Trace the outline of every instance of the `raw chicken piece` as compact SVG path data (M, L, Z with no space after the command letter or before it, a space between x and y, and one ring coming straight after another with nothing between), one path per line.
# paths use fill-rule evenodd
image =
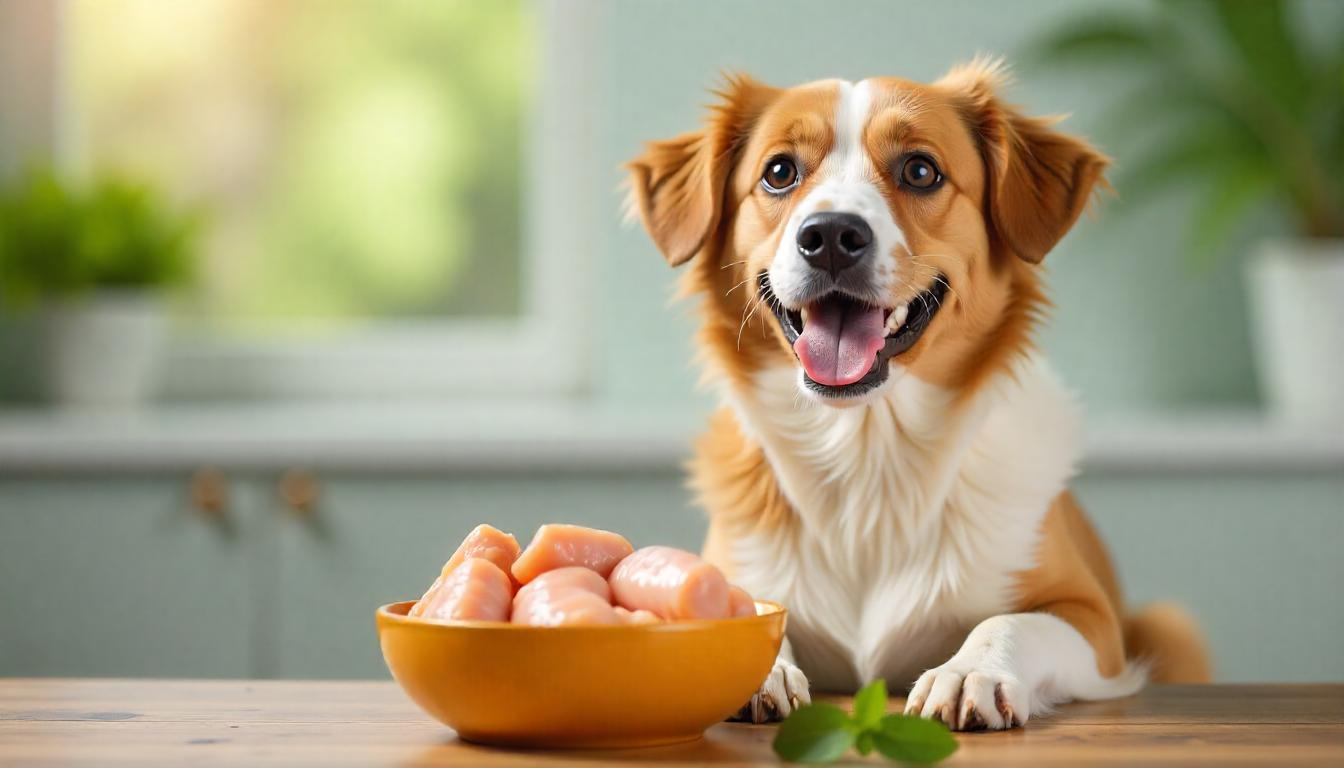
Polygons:
M750 594L740 587L729 584L729 612L732 617L755 616L757 613L754 600Z
M580 566L593 570L605 579L616 565L634 550L628 541L620 535L607 531L566 524L548 524L540 527L529 545L512 565L513 577L521 584L527 584L544 572L572 566Z
M574 590L543 596L534 595L529 599L520 599L516 602L511 623L522 625L552 627L568 625L616 625L624 622L616 613L612 605L593 593L580 590Z
M661 623L662 619L652 612L645 610L630 611L623 607L615 605L614 610L623 623L628 624L638 624Z
M633 611L642 609L650 611L664 619L716 619L729 617L729 590L727 580L717 568L689 552L665 546L651 546L640 549L621 561L613 571L609 580L616 604Z
M481 524L471 531L459 546L443 568L443 574L447 574L468 558L480 558L488 560L505 572L510 573L512 565L518 558L521 552L519 544L513 535L501 531L487 524Z
M520 590L517 596L521 598L524 594L539 594L578 590L589 592L600 597L610 603L611 590L607 580L591 569L580 566L571 566L548 571Z
M468 558L460 565L439 579L412 609L411 615L432 619L509 621L513 595L512 582L506 573L489 560L478 558Z
M511 566L520 553L519 545L513 536L485 524L481 524L471 531L443 567L439 576L426 592L424 597L412 607L409 616L424 616L428 602L426 598L439 591L448 580L455 569L466 560L476 558L488 560L509 576L511 584L510 594L516 590L518 585L511 575Z
M521 588L518 592L513 604L512 619L513 624L537 626L553 626L583 624L610 625L623 623L610 602L610 589L606 581L597 572L581 566L571 566L545 572Z

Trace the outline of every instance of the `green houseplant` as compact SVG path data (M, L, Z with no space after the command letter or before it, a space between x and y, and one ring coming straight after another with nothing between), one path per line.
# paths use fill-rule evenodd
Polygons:
M1034 45L1035 60L1046 66L1102 64L1138 74L1142 84L1132 93L1117 99L1115 114L1105 123L1120 129L1108 139L1123 141L1122 133L1158 131L1154 144L1119 162L1114 184L1123 201L1151 201L1173 185L1199 185L1184 250L1196 264L1243 250L1261 386L1274 411L1297 422L1344 422L1344 257L1344 28L1313 36L1297 2L1262 0L1158 0L1150 5L1098 11L1067 24ZM1249 246L1229 244L1247 219L1277 212L1282 236Z
M11 327L28 328L21 343L11 343L10 358L18 357L36 374L38 394L61 403L79 405L129 405L142 401L152 391L163 344L165 320L164 290L181 284L191 273L196 217L175 212L148 187L113 176L101 176L85 187L68 184L50 169L33 169L0 191L0 308Z

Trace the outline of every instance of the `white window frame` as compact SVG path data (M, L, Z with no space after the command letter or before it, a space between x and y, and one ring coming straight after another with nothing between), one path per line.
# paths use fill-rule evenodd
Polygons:
M590 183L598 156L596 124L599 73L596 35L600 25L598 0L535 0L542 52L524 150L528 177L523 185L524 251L521 255L521 314L516 318L375 320L340 334L270 340L236 340L198 331L178 331L170 341L164 394L171 399L433 399L469 396L497 398L521 395L570 399L586 392L591 368L589 278L602 220ZM25 34L22 48L49 47L51 70L27 73L47 80L47 99L56 105L49 150L59 166L78 172L79 112L71 99L63 64L60 20L65 1L18 0L6 11L38 23L28 28L51 29L53 38L42 42ZM54 12L55 24L41 23Z

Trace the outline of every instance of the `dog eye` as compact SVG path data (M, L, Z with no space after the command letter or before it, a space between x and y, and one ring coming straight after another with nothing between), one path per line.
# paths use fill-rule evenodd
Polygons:
M794 161L786 156L777 156L770 159L767 163L761 181L766 190L773 194L780 194L792 188L798 183L800 174Z
M926 155L920 154L913 154L906 158L900 170L899 177L901 185L919 191L928 191L933 189L941 183L943 179L942 173L932 159Z

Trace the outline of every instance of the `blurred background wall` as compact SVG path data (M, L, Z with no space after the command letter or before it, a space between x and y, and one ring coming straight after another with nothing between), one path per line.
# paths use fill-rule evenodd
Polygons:
M61 99L39 94L23 102L83 117L52 120L57 163L80 176L109 163L151 181L171 206L206 208L203 267L178 293L166 333L174 339L159 395L135 406L55 406L14 383L34 376L32 308L11 312L0 367L11 393L0 417L0 607L0 674L382 676L370 615L376 604L417 595L466 530L483 520L526 537L545 520L602 525L645 543L697 547L705 523L681 486L679 463L713 399L697 389L686 305L669 305L675 278L640 229L621 225L620 167L644 142L695 128L720 72L741 70L773 84L890 73L927 81L981 51L1023 61L1009 98L1033 114L1072 113L1064 127L1097 140L1123 170L1153 143L1157 115L1115 107L1140 77L1131 67L1035 64L1034 40L1098 16L1097 4L1075 0L1027 2L640 2L507 3L505 16L459 2L440 18L408 19L366 68L343 65L341 40L360 19L322 11L320 4L280 3L285 27L256 3L247 50L286 52L241 86L193 73L190 52L144 50L136 60L77 21L116 23L117 11L69 3L57 56ZM1200 202L1194 184L1179 184L1155 200L1104 200L1045 261L1056 306L1041 342L1089 409L1088 453L1076 491L1109 542L1132 600L1174 599L1187 605L1209 632L1221 680L1344 680L1335 640L1343 632L1344 446L1338 424L1286 423L1264 414L1243 273L1246 253L1287 218L1273 207L1249 211L1214 259L1192 263L1185 231ZM401 118L377 124L344 117L340 98L305 100L305 83L356 79L377 84L374 113ZM1322 0L1295 4L1294 25L1317 46L1344 28L1344 7ZM5 174L17 178L44 120L21 121L0 119ZM43 25L40 14L3 16L0 83L20 82L17 24ZM157 109L172 117L145 141L135 117ZM490 356L520 338L545 340L536 353ZM251 205L258 189L284 222L267 224ZM538 306L522 338L499 329ZM1119 2L1103 12L1148 13L1150 3ZM307 47L277 44L280 34L312 36ZM423 87L457 93L426 107ZM153 65L179 55L176 81ZM352 152L372 154L351 170L340 163ZM370 328L395 335L361 346ZM159 99L135 83L157 77ZM462 320L436 336L434 320ZM497 120L459 119L473 109Z

